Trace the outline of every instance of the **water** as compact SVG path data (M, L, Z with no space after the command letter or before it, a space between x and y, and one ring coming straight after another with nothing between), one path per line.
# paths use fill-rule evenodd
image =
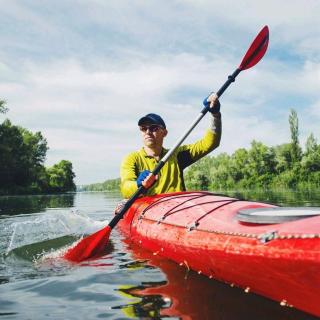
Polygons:
M176 264L137 247L121 236L116 229L112 231L110 241L104 256L96 260L73 265L59 258L65 247L84 234L90 233L103 227L113 217L113 209L120 199L120 195L116 193L80 193L55 196L0 197L0 319L144 319L280 319L314 319L316 318L293 309L282 307L277 303L264 298L212 280L181 267ZM242 193L229 192L229 195L255 200L263 200L283 205L310 206L320 206L320 194L316 192L268 192Z

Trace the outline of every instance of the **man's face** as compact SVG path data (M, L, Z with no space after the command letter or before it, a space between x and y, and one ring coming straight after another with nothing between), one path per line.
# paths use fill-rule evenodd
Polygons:
M139 127L142 135L144 145L151 148L158 146L162 146L164 137L167 135L167 130L164 128L158 125L152 124L144 124Z

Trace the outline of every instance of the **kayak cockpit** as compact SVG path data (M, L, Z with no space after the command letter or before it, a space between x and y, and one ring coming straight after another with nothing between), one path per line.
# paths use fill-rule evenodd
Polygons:
M262 224L276 224L298 220L308 218L314 217L320 215L320 207L266 207L264 208L257 208L243 209L238 211L236 216L238 221L247 223Z

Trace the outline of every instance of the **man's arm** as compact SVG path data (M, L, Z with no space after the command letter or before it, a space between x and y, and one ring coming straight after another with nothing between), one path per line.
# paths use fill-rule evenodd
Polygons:
M213 115L209 114L210 120L210 125L202 139L192 144L186 146L188 151L189 151L190 155L191 164L203 157L212 151L219 146L221 139L222 126L221 121L221 117L220 113Z
M192 145L189 145L190 159L191 163L190 164L198 160L219 146L221 138L221 122L220 103L217 95L213 92L206 98L205 98L203 102L204 106L209 106L209 112L211 113L210 122L210 126L205 135L201 140Z

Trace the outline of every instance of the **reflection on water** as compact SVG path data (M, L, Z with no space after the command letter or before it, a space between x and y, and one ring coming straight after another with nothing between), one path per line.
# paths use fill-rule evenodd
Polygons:
M23 214L38 213L43 211L48 208L69 208L74 206L75 194L71 193L70 194L54 195L43 195L21 196L0 196L0 215L12 215Z
M290 190L264 190L266 191L258 190L245 190L243 191L227 191L223 192L223 193L232 197L249 200L257 201L266 202L283 206L320 206L320 190L302 190L298 191Z
M148 270L155 268L162 271L165 276L165 281L142 281L139 286L132 286L125 288L119 288L120 291L134 298L141 300L133 301L129 304L119 306L128 317L133 318L153 318L158 319L163 318L200 319L242 319L246 320L250 319L283 320L281 319L302 320L312 320L317 318L294 309L282 307L280 304L251 293L249 294L240 289L214 280L210 280L206 277L179 266L175 263L149 252L126 240L123 240L128 250L132 252L133 259L137 259L134 264L140 269L142 263Z
M113 210L122 197L117 193L79 193L55 196L0 197L0 306L0 316L4 319L43 319L44 315L48 319L97 319L105 318L120 319L227 319L304 320L316 318L291 308L283 307L278 303L207 278L138 247L122 237L116 229L112 230L111 238L105 253L101 258L76 265L59 260L54 253L75 240L74 235L65 234L61 237L41 241L42 236L48 235L48 223L36 225L36 221L53 221L57 217L63 217L63 223L81 231L83 227L101 227L106 219L110 221L113 216ZM292 206L320 206L320 192L247 192L223 192L231 196L253 200L257 200ZM34 226L35 234L29 233L28 241L24 240L5 255L14 225L20 226L21 231L27 231L27 226ZM57 235L52 231L59 231L59 224L54 222L51 235Z

